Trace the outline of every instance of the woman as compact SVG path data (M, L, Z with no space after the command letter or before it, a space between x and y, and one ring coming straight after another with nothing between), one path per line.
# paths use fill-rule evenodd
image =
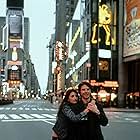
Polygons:
M80 127L77 122L83 121L86 120L88 111L88 109L84 109L83 111L79 113L77 110L78 109L77 107L79 104L79 100L78 93L77 91L73 89L69 89L66 93L64 98L59 108L59 110L57 116L57 120L53 128L52 127L53 131L52 140L78 140L76 130L77 132L78 126L80 129Z

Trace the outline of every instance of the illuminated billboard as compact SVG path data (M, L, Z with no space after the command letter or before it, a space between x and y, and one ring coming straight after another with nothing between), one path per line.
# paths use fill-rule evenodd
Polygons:
M14 47L23 49L23 41L21 40L15 40L11 41L11 39L9 43L10 48L14 48Z
M115 45L115 41L111 33L112 32L110 26L112 23L112 12L108 5L104 4L99 6L99 12L98 10L99 15L98 19L99 19L98 23L94 23L92 27L92 32L91 43L94 44L98 44L98 41L100 45L99 48L104 49L106 48L107 50L107 46L108 46L112 45L110 44Z
M124 35L124 43L123 56L125 57L133 55L140 53L140 1L138 0L126 0L125 5L125 22L124 26L125 24Z
M3 41L3 49L6 50L8 49L8 31L7 26L6 24L3 28L2 43Z
M12 38L17 38L21 39L22 37L22 16L20 15L9 15L9 23L8 21L9 25L9 37Z

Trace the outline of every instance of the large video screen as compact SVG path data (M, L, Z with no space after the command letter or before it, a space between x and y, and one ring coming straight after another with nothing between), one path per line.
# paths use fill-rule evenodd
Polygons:
M20 8L24 8L24 0L7 0L7 7L9 8L13 7L12 8L16 7Z
M15 38L22 38L22 16L20 15L10 15L9 18L9 35L12 39L12 37Z
M140 53L140 0L126 0L125 3L125 16L124 27L125 25L124 34L124 49L123 56L125 57L135 55L139 53Z

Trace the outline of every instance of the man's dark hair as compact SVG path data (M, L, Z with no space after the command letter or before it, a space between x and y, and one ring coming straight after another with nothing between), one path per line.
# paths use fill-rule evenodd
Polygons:
M80 94L81 87L84 85L88 86L91 90L92 88L92 87L90 83L88 82L81 82L78 86L78 91Z

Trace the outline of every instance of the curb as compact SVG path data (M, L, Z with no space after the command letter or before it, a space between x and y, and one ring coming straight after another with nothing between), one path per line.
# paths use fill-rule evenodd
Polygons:
M133 109L119 108L104 108L104 111L107 112L123 112L136 113L140 113L140 109Z
M0 102L0 106L1 105L13 104L13 100L1 100Z
M106 112L122 112L135 113L140 113L140 109L134 109L120 108L115 108L109 107L111 108L104 108L102 109ZM60 106L56 103L52 103L54 104L50 103L52 104L54 108L58 109L59 107Z

